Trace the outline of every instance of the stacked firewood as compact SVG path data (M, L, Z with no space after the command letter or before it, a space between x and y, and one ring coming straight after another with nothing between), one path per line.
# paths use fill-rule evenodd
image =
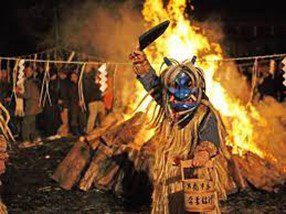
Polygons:
M5 171L6 170L5 163L6 162L8 158L7 149L7 142L3 135L0 134L0 175L2 175ZM0 214L6 214L7 212L6 206L2 203L1 198L0 201ZM1 182L0 180L0 185L2 185Z
M6 162L8 158L7 149L7 142L5 138L3 137L5 136L0 135L0 175L2 175L5 171L6 167L5 166L5 162Z
M143 113L137 113L130 119L126 121L113 115L109 116L102 127L94 130L91 134L75 143L74 146L63 161L59 165L52 178L58 182L62 188L69 190L75 186L82 190L87 191L93 188L112 191L117 195L126 197L131 196L145 190L149 194L152 189L152 183L149 169L151 166L154 153L156 149L156 136L144 144L139 148L134 143L135 138L146 122L146 119ZM227 160L222 156L218 156L217 161L221 162L219 172L221 181L228 194L251 187L268 191L275 191L286 179L286 175L273 165L262 159L258 156L250 152L241 157L233 155L232 160Z
M263 159L253 153L249 152L247 152L244 156L240 157L238 156L234 156L233 158L236 162L246 183L257 189L259 189L271 192L272 191L276 191L285 183L286 179L286 172L278 168L274 165Z
M129 196L125 194L133 195L138 189L138 185L144 181L149 182L148 176L144 171L140 172L137 171L134 166L134 161L138 156L139 150L131 145L134 142L136 135L140 130L145 120L145 115L142 113L137 113L134 117L124 122L122 122L117 119L107 119L102 127L95 130L87 137L76 142L71 150L64 160L62 161L53 175L52 178L58 182L62 188L69 190L77 184L81 190L87 191L94 187L104 190L112 190L119 196ZM132 178L132 182L128 181Z

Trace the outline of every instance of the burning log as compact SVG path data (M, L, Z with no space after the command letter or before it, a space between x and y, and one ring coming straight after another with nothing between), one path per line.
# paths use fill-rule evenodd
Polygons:
M142 124L144 120L144 115L141 113L137 113L134 117L127 121L106 131L100 138L95 141L98 146L94 152L92 160L79 185L79 188L86 191L92 187L92 184L98 188L108 190L112 189L113 185L115 185L117 181L119 171L121 168L122 164L124 164L127 158L126 156L127 154L125 150L128 144L131 144L135 139L136 135L140 130L142 128ZM96 144L93 141L92 145ZM95 149L95 147L92 148Z
M75 143L75 144L64 160L62 161L56 170L52 177L52 179L58 182L63 189L70 190L76 182L78 182L81 176L81 174L84 168L89 161L91 156L91 151L89 145L84 142L78 141L80 142Z
M241 171L242 175L246 181L250 183L253 186L258 189L261 189L267 191L276 191L277 187L280 185L284 184L284 183L286 179L286 174L281 172L281 171L267 161L262 159L258 156L253 153L249 152L247 152L243 157L235 156L233 157L234 159L238 164L238 166Z
M6 168L5 163L9 157L7 153L7 142L3 135L1 135L1 129L0 131L0 175L1 175L5 172ZM5 214L8 213L7 210L6 206L3 204L1 198L0 199L0 213L3 214L1 213ZM2 185L1 181L0 180L0 185Z
M79 188L85 191L89 190L94 185L102 189L111 189L111 182L116 183L116 177L120 168L119 165L125 161L124 151L127 145L133 142L137 134L142 127L144 119L143 113L137 113L135 116L121 124L115 125L119 122L118 119L106 119L102 127L93 131L90 135L86 137L87 142L80 141L76 142L73 148L59 166L51 178L60 183L61 187L68 190L72 188L75 184L79 182Z
M53 179L59 182L61 187L65 189L71 189L76 183L81 190L87 191L94 187L103 190L110 190L119 196L131 197L141 191L140 188L152 190L152 184L150 178L150 170L157 143L156 136L138 148L134 142L138 134L144 125L145 117L142 113L137 113L134 117L124 122L120 122L116 119L108 119L102 127L94 130L91 134L86 137L87 142L78 141L53 175ZM276 186L283 183L286 179L286 175L282 173L272 165L251 152L247 152L243 157L233 155L231 160L227 160L223 155L218 155L215 160L219 163L218 173L221 184L228 195L236 192L253 186L256 188L271 191L275 190Z
M81 176L85 167L90 161L92 157L92 151L97 149L99 142L97 139L99 137L104 133L111 127L117 123L124 118L120 114L116 113L112 113L104 120L101 127L92 131L87 137L88 143L83 141L79 141L75 143L75 144L64 160L60 164L52 176L52 179L58 182L63 189L70 190L81 178Z
M86 138L88 142L92 141L98 138L102 135L109 129L117 124L124 119L122 115L122 114L115 112L110 114L103 120L101 125L100 127L95 129L90 133L89 134Z
M4 137L0 135L0 175L4 173L6 168L5 166L5 162L6 162L9 156L8 157L7 150L7 142Z
M86 172L85 172L83 177L80 181L79 186L80 189L86 191L90 189L94 181L94 180L99 173L100 169L100 164L108 159L112 153L112 152L107 146L103 145L102 146L98 140L97 139L98 144L100 144L97 149L97 150L93 156L91 161Z

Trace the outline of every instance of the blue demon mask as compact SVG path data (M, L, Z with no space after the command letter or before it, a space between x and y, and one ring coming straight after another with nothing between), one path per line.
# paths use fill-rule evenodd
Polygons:
M168 88L170 100L170 108L177 112L181 111L190 110L196 108L198 105L197 98L198 89L194 84L191 78L186 72L182 71L177 74L177 75L174 80L174 83L170 86Z
M185 60L181 63L171 59L165 57L164 60L165 63L168 67L161 73L160 77L162 82L164 86L163 95L164 106L166 115L172 120L181 122L196 110L200 104L205 92L205 82L203 72L200 68L194 66L194 61Z

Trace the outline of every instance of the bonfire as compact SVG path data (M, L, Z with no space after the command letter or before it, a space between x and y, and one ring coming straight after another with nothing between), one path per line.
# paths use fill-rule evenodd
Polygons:
M286 111L273 100L269 100L264 103L256 104L249 101L250 91L243 91L242 95L234 92L247 84L242 75L238 72L234 63L229 63L220 44L208 38L201 24L185 18L186 0L170 0L166 6L163 0L146 0L142 12L147 28L158 24L166 20L171 20L171 25L162 37L146 50L146 54L157 72L159 72L163 57L167 56L180 61L197 56L198 58L197 65L205 71L207 94L216 109L220 112L228 133L226 141L234 161L232 165L227 165L226 160L221 160L225 165L223 181L228 194L233 193L251 186L268 191L276 191L279 186L284 183L286 176L285 159L281 151L285 151L285 128L276 121ZM156 145L156 137L153 130L148 128L147 124L151 117L152 107L151 98L146 99L144 103L139 103L146 94L139 82L136 88L136 98L128 108L134 110L132 113L121 110L115 111L106 118L101 127L96 129L88 136L79 140L54 173L53 179L59 182L61 187L69 190L76 185L81 189L86 191L95 188L111 190L120 196L131 196L145 189L152 189L152 183L149 173L150 166ZM282 111L273 115L274 108ZM280 133L275 132L274 125Z

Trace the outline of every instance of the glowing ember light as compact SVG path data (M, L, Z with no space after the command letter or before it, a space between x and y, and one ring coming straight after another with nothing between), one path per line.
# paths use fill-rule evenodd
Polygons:
M191 24L184 16L184 12L186 7L186 0L170 0L168 4L164 6L163 0L146 0L144 6L142 13L146 22L149 27L156 25L165 20L170 20L171 24L162 37L155 42L153 46L147 49L146 52L153 66L158 71L164 56L168 56L177 60L182 61L195 55L199 57L198 66L204 69L207 87L207 94L216 109L220 112L225 123L229 134L226 140L227 144L232 146L234 153L242 155L249 150L263 158L276 162L275 157L265 153L255 145L255 136L254 132L253 121L265 124L266 122L256 110L254 106L250 105L248 107L244 106L240 100L231 97L223 87L220 82L214 79L215 72L218 72L218 60L223 59L222 49L220 45L210 41L205 35L201 33L200 28ZM146 93L138 82L137 91L138 103ZM145 111L151 98L142 104L138 111ZM149 138L154 135L154 130L146 131L145 135Z
M171 24L165 33L151 46L145 51L151 63L158 73L164 56L170 57L180 61L191 59L194 55L198 56L197 65L204 70L207 88L207 94L214 106L220 113L225 124L228 134L225 142L232 147L232 154L244 155L248 151L252 152L264 159L279 166L278 156L272 148L270 144L265 145L263 144L267 137L263 138L263 136L272 136L273 132L269 128L273 122L268 122L267 117L262 117L256 107L250 103L246 105L243 101L233 95L222 83L217 77L219 73L219 61L223 59L223 52L221 46L217 43L210 41L208 37L204 34L202 29L184 17L184 12L186 8L186 0L170 0L168 4L164 5L163 0L146 0L142 12L148 29L166 20L170 20ZM144 126L136 139L136 144L141 145L149 140L155 134L154 130L147 130ZM137 106L146 94L146 92L138 81L135 89L137 100L129 108L135 110ZM148 98L136 111L146 111L150 107L149 104L152 98ZM234 67L230 75L239 75ZM285 168L282 163L281 171L286 172ZM151 118L152 109L148 113L148 117ZM235 84L239 84L239 81L235 80ZM129 119L132 115L126 115ZM277 146L281 146L280 140Z

